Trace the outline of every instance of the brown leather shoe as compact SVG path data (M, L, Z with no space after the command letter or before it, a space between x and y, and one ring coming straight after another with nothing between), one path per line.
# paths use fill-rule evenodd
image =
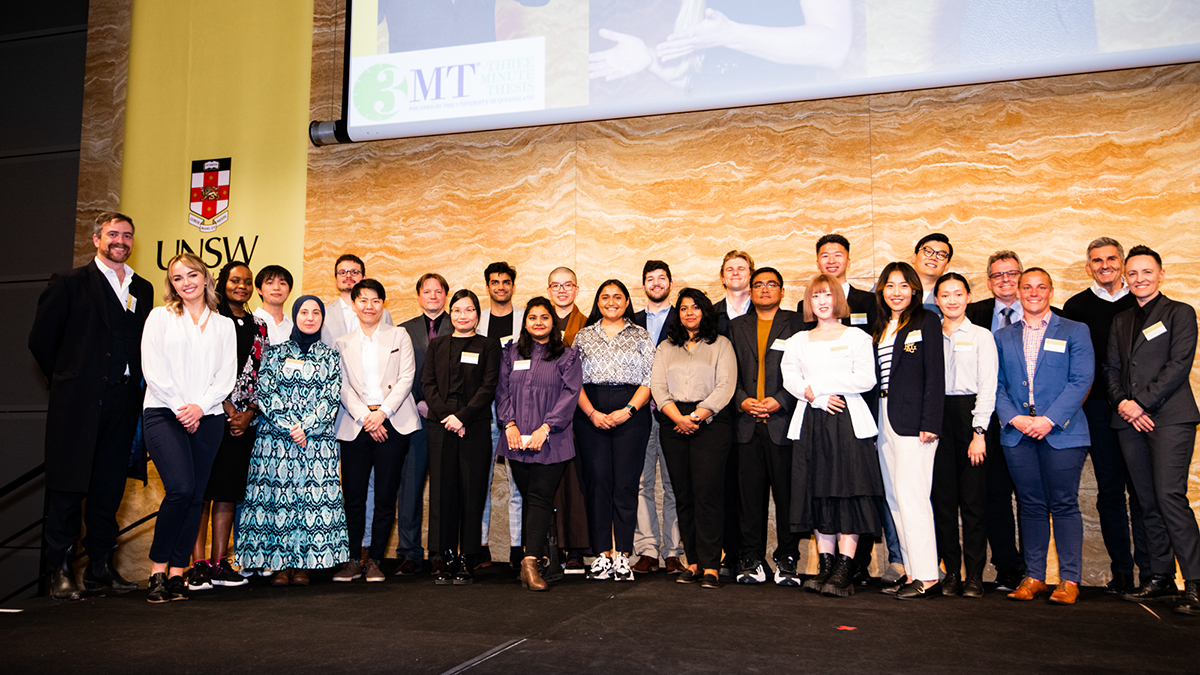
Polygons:
M1021 582L1017 589L1007 595L1008 599L1022 601L1030 601L1034 599L1038 596L1048 592L1048 586L1042 581L1034 579L1030 577L1025 577Z
M523 587L531 591L548 591L549 587L541 576L537 559L533 557L526 557L521 562L520 579Z
M369 557L368 557L365 564L363 566L364 575L367 582L381 582L385 581L386 577L375 560Z
M404 559L398 567L396 571L396 576L411 576L416 574L420 569L418 565L414 560Z
M290 584L294 586L308 586L310 583L310 574L308 569L293 569L292 571Z
M676 575L682 573L685 568L678 557L672 556L665 559L665 568L668 575Z
M652 557L645 555L640 555L638 561L630 567L633 572L641 574L655 572L659 570L659 562L657 556Z
M270 582L272 586L285 586L289 585L291 581L292 573L290 569L284 569L275 573L271 578Z
M1050 596L1049 601L1054 604L1065 605L1072 605L1076 603L1080 592L1077 583L1069 581L1060 581L1055 590Z

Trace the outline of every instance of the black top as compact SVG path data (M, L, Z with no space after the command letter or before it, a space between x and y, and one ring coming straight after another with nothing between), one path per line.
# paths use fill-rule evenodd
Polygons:
M503 316L491 315L488 327L488 336L501 340L504 338L512 336L518 332L514 330L514 320L516 313L515 311Z
M1150 314L1162 297L1161 293L1143 305L1137 307L1134 316L1132 327L1132 334L1129 343L1131 350L1136 343L1137 338L1146 326Z
M917 436L921 430L941 435L945 386L945 370L941 324L936 314L923 309L912 316L908 323L897 331L894 340L888 390L888 420L895 431L902 436ZM908 336L918 329L921 333L920 341L910 342ZM878 347L876 343L876 376L879 381Z
M452 336L450 340L449 375L449 385L447 393L447 399L462 398L463 392L463 364L462 357L471 339L470 337Z
M1121 312L1136 306L1136 298L1130 293L1114 302L1100 298L1090 288L1070 297L1063 306L1062 317L1085 324L1089 330L1096 357L1096 378L1087 400L1106 400L1108 388L1106 377L1102 367L1107 356L1110 333L1115 316Z

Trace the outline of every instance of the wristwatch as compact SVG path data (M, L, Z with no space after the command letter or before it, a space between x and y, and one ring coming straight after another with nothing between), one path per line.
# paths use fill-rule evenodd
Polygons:
M635 415L639 410L632 404L627 404L625 407L628 411L631 417Z
M985 435L986 434L986 430L984 427L980 426L974 426L973 429L974 433L981 435Z

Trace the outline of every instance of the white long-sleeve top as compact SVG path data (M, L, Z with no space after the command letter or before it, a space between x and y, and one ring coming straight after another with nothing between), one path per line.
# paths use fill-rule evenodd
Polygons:
M147 386L143 408L167 408L174 412L185 405L194 404L200 407L205 415L222 413L222 403L233 390L237 373L237 349L234 322L230 319L212 312L206 308L199 322L195 325L186 309L180 316L162 306L152 309L146 321L141 345L142 367ZM207 328L200 330L207 320Z
M965 318L949 337L943 333L945 366L945 395L977 395L972 412L973 426L987 428L995 408L999 366L998 353L994 338L990 331L974 324Z
M786 341L781 366L784 388L797 399L787 437L793 440L799 439L805 413L809 404L805 396L805 389L811 386L814 396L813 407L826 410L830 395L839 395L845 400L857 438L869 438L879 433L874 417L861 394L872 389L876 384L873 346L869 335L857 327L848 327L838 339L825 341L809 341L810 330L797 333Z

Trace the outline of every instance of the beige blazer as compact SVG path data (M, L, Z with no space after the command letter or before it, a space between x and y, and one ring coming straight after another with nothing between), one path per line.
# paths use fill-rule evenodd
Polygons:
M383 405L394 412L389 419L393 427L401 434L410 434L421 428L412 392L415 375L415 362L412 344L407 331L381 323L376 330L380 383L380 388L384 395ZM361 419L370 412L363 398L364 386L362 368L362 330L357 329L337 339L335 346L341 357L342 373L341 404L336 423L336 436L338 440L347 441L354 440L362 430Z

